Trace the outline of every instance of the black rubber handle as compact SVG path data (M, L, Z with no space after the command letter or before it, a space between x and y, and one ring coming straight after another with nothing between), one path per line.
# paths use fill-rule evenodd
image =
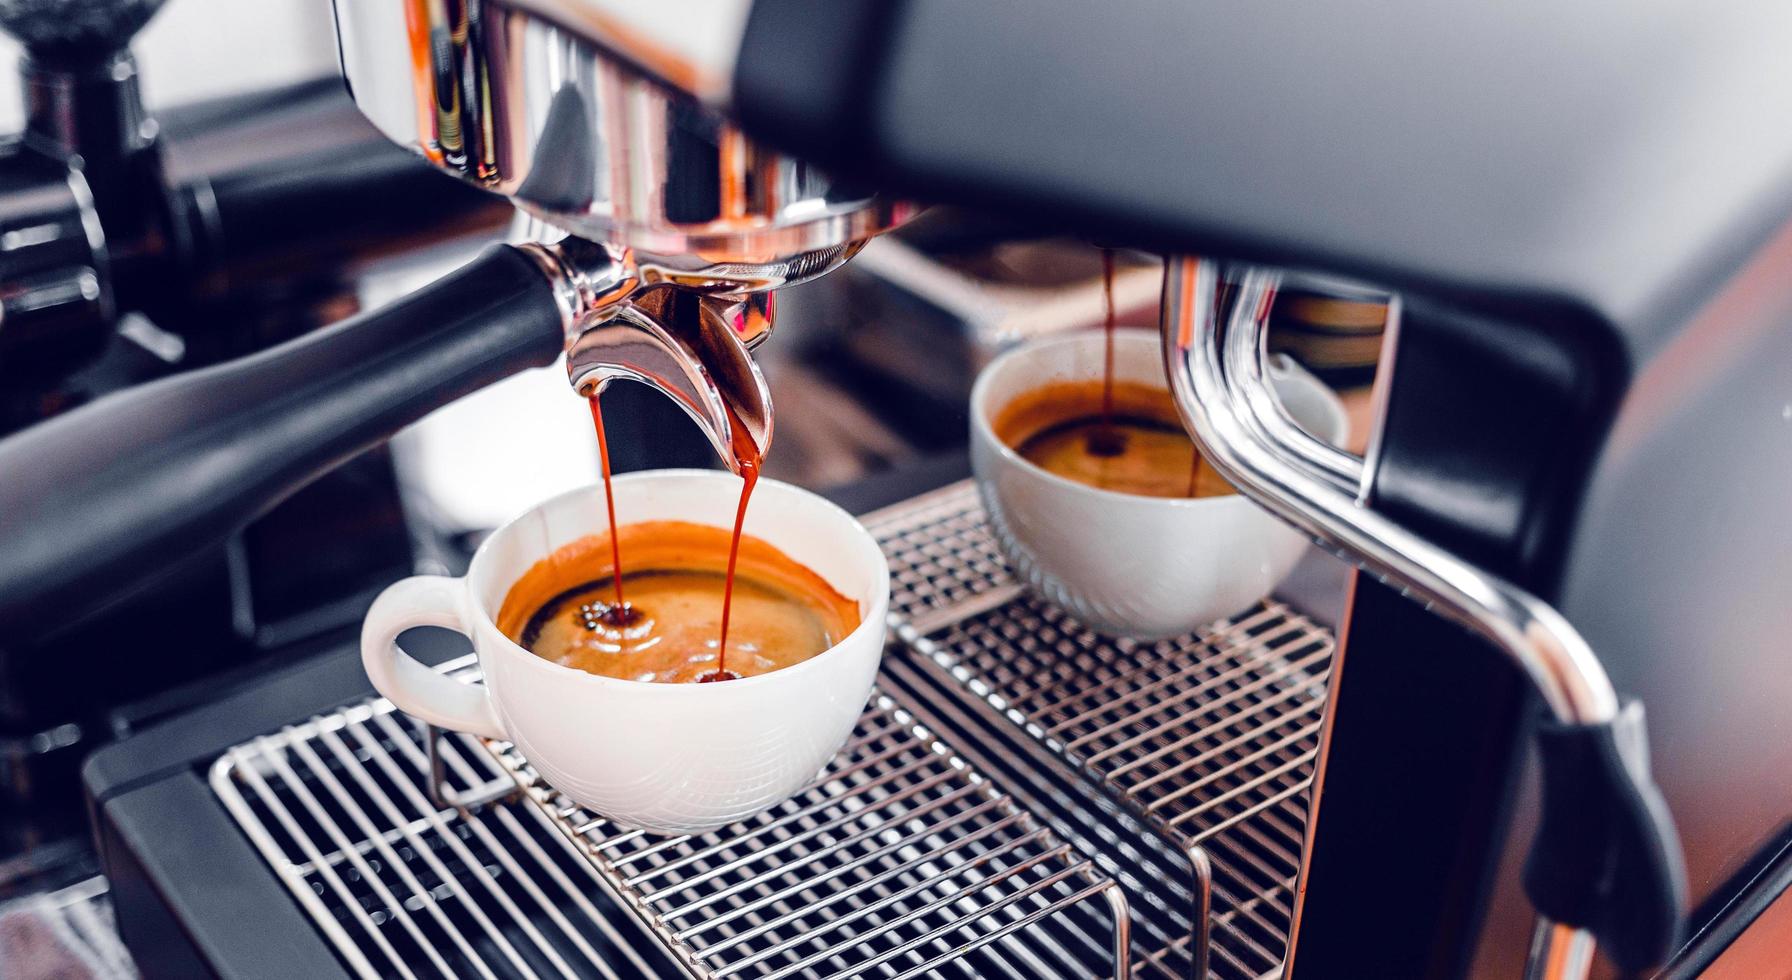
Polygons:
M1628 975L1658 966L1679 947L1684 923L1687 884L1677 834L1665 801L1649 775L1642 703L1630 700L1610 725L1572 726L1549 722L1540 726L1537 737L1543 768L1543 818L1524 869L1525 888L1538 912L1557 922L1590 930L1606 956Z
M162 568L218 542L310 481L441 405L524 368L551 363L563 348L563 325L549 280L535 263L512 247L496 246L459 270L398 302L249 357L117 393L0 442L0 645L41 637L152 582Z

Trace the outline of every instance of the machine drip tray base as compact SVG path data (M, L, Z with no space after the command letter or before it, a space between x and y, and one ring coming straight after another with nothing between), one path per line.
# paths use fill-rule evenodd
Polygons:
M511 746L428 729L377 697L320 703L299 719L252 729L187 764L206 798L268 887L287 896L285 918L309 922L317 950L353 976L846 977L962 977L1209 976L1254 979L1279 968L1285 945L1333 639L1306 616L1273 602L1179 640L1144 645L1103 640L1022 592L1006 573L969 482L956 483L866 516L893 564L892 639L878 687L850 743L807 790L763 815L710 834L671 838L615 827L549 788ZM478 668L465 656L442 667L469 674Z

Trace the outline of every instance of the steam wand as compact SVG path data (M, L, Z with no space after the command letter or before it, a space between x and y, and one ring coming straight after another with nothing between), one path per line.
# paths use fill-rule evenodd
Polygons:
M1211 261L1177 256L1167 264L1162 325L1166 373L1179 411L1207 460L1237 487L1321 546L1485 638L1524 671L1550 715L1537 726L1536 739L1544 771L1542 820L1525 867L1525 887L1539 915L1530 976L1558 980L1585 977L1595 941L1622 970L1636 972L1659 965L1677 945L1682 931L1686 878L1679 840L1664 799L1650 776L1642 704L1618 698L1598 658L1569 622L1537 597L1457 558L1383 516L1351 492L1362 468L1293 441L1273 397L1262 395L1262 371L1234 363L1261 360L1275 274L1256 270L1245 275L1231 301L1231 320L1222 325L1215 302L1217 275Z

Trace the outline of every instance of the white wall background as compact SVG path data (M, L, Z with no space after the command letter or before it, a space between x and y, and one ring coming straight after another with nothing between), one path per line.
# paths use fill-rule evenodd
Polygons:
M170 0L139 36L134 48L142 73L146 100L153 108L292 82L336 71L336 52L330 0ZM0 133L14 132L23 125L22 96L15 68L20 46L8 36L0 35Z

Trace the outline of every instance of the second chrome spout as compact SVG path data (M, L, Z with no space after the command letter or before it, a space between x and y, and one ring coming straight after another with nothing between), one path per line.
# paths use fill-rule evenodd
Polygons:
M570 381L578 392L590 397L618 378L648 384L674 400L696 422L729 468L738 473L743 462L757 461L770 447L773 420L771 398L763 377L749 353L749 344L769 334L773 301L770 292L739 296L701 295L670 286L648 289L602 312L569 344L567 366Z

